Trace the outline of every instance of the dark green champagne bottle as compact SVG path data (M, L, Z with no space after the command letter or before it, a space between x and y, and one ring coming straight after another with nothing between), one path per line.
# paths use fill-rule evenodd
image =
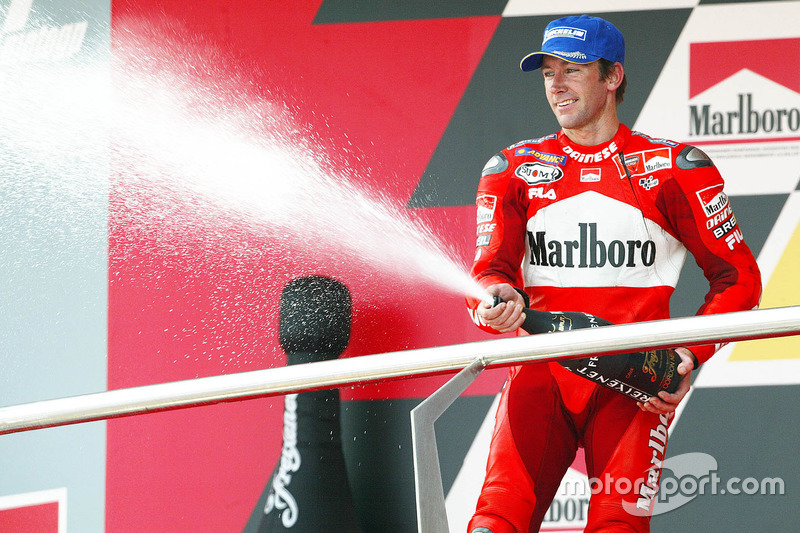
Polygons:
M672 393L676 391L682 377L676 371L681 359L673 349L656 349L629 353L588 357L558 362L571 372L643 403L663 390ZM587 313L577 312L548 312L525 308L525 320L521 327L530 334L545 333L611 325L611 322ZM501 300L495 298L495 305Z

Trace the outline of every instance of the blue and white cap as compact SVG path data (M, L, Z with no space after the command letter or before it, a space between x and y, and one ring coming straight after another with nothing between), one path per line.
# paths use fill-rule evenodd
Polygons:
M592 62L602 58L612 62L624 63L625 47L623 35L614 25L603 19L586 15L565 17L553 21L548 24L544 31L541 51L531 53L525 56L520 63L520 67L524 72L540 69L544 55L549 55L570 62L583 64Z

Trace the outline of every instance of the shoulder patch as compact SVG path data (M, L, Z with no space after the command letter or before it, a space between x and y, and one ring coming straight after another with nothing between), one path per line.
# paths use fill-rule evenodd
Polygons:
M557 133L553 133L548 135L541 137L523 140L516 143L508 147L507 149L512 150L520 146L528 144L539 144L547 140L557 139Z
M501 153L498 153L488 160L483 169L481 175L484 176L495 174L499 174L507 169L509 165L508 161L505 155Z
M710 157L701 150L693 146L687 146L681 150L681 151L676 158L676 164L678 168L688 170L703 167L712 167L714 165Z

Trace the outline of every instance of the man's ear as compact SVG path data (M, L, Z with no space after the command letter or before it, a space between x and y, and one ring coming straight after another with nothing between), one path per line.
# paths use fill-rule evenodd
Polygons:
M624 68L622 64L616 61L613 66L609 71L606 81L607 81L609 90L614 91L620 86L624 78Z

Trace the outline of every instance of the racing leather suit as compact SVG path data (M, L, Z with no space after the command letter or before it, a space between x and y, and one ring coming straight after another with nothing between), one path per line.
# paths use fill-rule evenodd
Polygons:
M760 272L733 215L719 172L703 152L689 145L648 137L621 124L613 140L591 148L572 143L563 132L518 143L493 156L484 168L477 192L477 252L471 275L484 287L503 282L525 290L532 308L548 311L579 311L594 314L615 324L668 318L670 300L688 250L709 280L709 291L698 315L756 308L761 294ZM484 485L469 530L482 526L496 533L537 531L578 446L584 446L589 479L607 483L592 490L586 531L615 526L622 530L647 531L671 417L640 411L634 401L565 370L557 363L512 366L501 396ZM690 346L699 363L706 361L719 346ZM480 302L468 297L468 307L478 327L497 333L482 322L475 311ZM626 477L634 486L612 483Z

